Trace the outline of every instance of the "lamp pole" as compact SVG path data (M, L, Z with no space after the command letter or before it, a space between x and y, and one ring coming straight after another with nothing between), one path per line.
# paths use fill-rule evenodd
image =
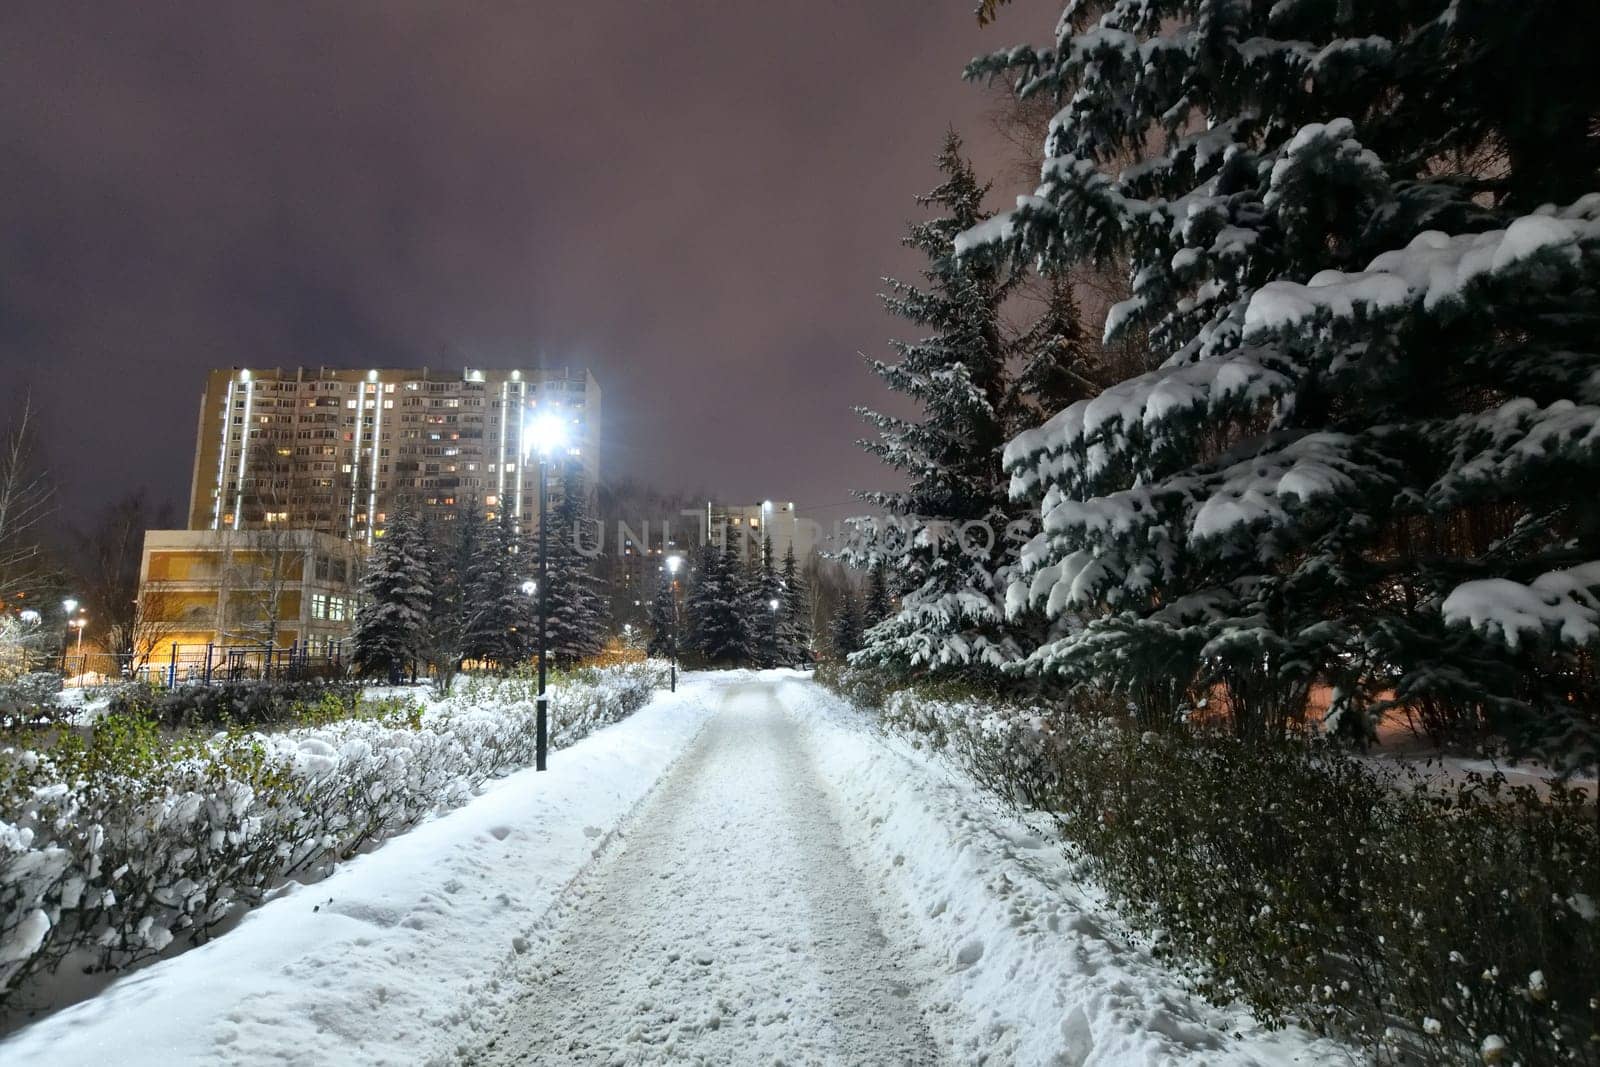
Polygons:
M534 418L528 428L532 431L533 445L539 453L538 515L539 522L537 595L538 599L538 692L536 700L536 771L546 771L549 734L547 679L547 629L549 584L547 574L548 534L548 462L552 453L566 443L568 431L566 424L558 414L544 413Z
M79 602L73 598L67 598L61 603L67 618L65 632L63 636L63 642L61 660L61 669L65 675L67 668L68 647L70 643L75 614L78 608Z
M673 608L670 631L671 638L670 681L670 692L676 693L676 671L678 659L678 633L679 627L677 589L677 573L682 564L682 556L672 555L666 559Z
M538 599L538 681L536 739L536 771L545 771L547 767L548 728L547 665L547 599L548 595L547 558L547 453L541 449L539 463L539 487L538 508L539 520L537 593Z

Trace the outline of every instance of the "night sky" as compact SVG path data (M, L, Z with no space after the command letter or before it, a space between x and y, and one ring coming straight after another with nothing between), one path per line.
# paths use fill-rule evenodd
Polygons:
M989 122L997 97L958 78L972 54L1048 37L1060 0L1015 3L995 27L977 27L973 0L647 0L520 3L40 3L8 3L0 13L0 389L7 400L31 385L68 519L82 519L106 498L141 485L184 506L203 370L228 365L591 366L604 391L604 472L731 499L789 498L831 521L850 488L885 485L887 473L851 443L864 429L850 407L885 399L856 352L887 355L886 339L906 329L878 306L879 275L918 266L897 244L949 124L997 168L1007 155ZM1014 177L999 182L996 201L1021 190Z

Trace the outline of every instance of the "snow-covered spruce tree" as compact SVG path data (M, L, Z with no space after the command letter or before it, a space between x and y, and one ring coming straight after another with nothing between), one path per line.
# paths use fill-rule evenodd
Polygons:
M1012 286L1010 275L986 259L953 255L953 238L987 218L981 203L988 187L980 183L952 131L937 160L944 182L917 202L938 212L935 217L913 225L903 243L928 257L922 286L889 279L884 303L892 313L929 332L922 339L893 343L901 358L894 362L872 361L870 367L892 389L920 408L920 421L911 421L863 408L857 410L879 433L862 446L906 477L905 491L858 493L859 499L887 513L887 518L851 519L852 538L839 557L859 569L892 568L901 597L900 611L873 626L852 662L898 669L996 668L1017 658L1018 651L1003 631L1003 590L995 574L1007 562L1003 532L1011 516L1000 459L1009 428L1004 408L1009 391L1000 308Z
M655 593L652 600L649 619L650 636L646 651L649 657L671 658L675 656L678 636L677 605L671 577L664 569L658 579Z
M527 561L518 553L513 514L503 509L494 518L483 523L477 553L466 561L464 580L467 615L465 639L467 657L506 670L525 659L532 651L536 622L531 599L520 587L529 576L522 573Z
M399 511L376 546L361 585L362 600L355 619L353 638L353 659L361 673L385 675L393 680L424 655L428 619L431 608L433 578L429 565L428 548L416 516L408 510Z
M784 588L776 566L773 544L769 534L762 539L759 555L747 577L750 629L753 661L757 666L770 667L782 665L785 661L782 634L784 619Z
M805 577L801 572L791 544L786 551L780 576L782 605L778 637L781 665L800 666L812 662L811 637L811 619L812 607Z
M867 585L862 605L862 623L864 627L870 628L889 617L892 607L887 577L887 568L881 560L869 570Z
M687 623L683 646L697 654L709 664L720 666L733 666L749 663L751 656L746 597L740 564L731 545L720 549L709 542L702 549L685 604Z
M602 583L594 574L594 562L598 555L597 528L578 464L569 460L561 476L562 497L551 513L552 524L547 544L547 641L553 663L565 669L600 652L604 646L609 614ZM536 541L531 551L525 550L523 556L530 570L536 559Z
M447 694L467 654L467 639L470 605L466 576L481 547L483 536L483 519L470 501L458 507L452 522L431 516L422 523L423 540L432 575L432 595L424 637L424 656L432 666L435 685L442 694Z
M830 643L835 658L842 661L861 650L864 636L861 613L861 601L854 590L847 587L842 591L838 605L830 621Z
M1106 335L1144 326L1165 363L1061 412L1007 447L1013 494L1037 501L1045 529L1028 547L1008 604L1084 620L1030 657L1030 668L1081 680L1113 681L1170 715L1185 695L1221 687L1240 733L1275 734L1319 680L1336 686L1334 720L1358 732L1395 702L1451 722L1502 729L1572 762L1593 762L1600 747L1594 655L1600 624L1600 523L1593 492L1600 466L1600 92L1584 48L1551 45L1600 35L1600 6L1566 3L1464 4L1448 0L1244 3L1219 0L1106 0L1068 4L1053 48L1017 48L974 62L971 77L1006 77L1020 94L1050 94L1062 107L1050 126L1040 187L1009 213L974 226L956 242L964 263L1003 249L1056 271L1122 254L1131 262L1134 295L1108 316Z

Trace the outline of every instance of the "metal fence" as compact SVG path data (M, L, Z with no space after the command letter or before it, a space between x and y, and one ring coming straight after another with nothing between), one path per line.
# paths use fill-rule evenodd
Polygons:
M230 645L207 644L203 645L173 645L167 655L138 662L131 656L101 653L69 654L62 657L61 666L67 688L84 688L130 679L165 688L185 685L256 681L329 679L343 677L349 673L349 662L340 644L313 653L308 646Z

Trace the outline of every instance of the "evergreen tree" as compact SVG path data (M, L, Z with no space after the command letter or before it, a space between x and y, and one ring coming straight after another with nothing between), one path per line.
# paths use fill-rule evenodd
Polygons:
M683 645L698 654L708 663L721 666L739 665L750 661L751 653L748 625L748 604L740 567L730 545L721 550L709 543L703 547L686 602L687 628Z
M971 76L1007 76L1020 91L1071 102L1050 125L1042 185L1009 214L974 225L955 241L961 262L991 262L1002 251L1057 271L1121 255L1129 262L1134 295L1109 314L1107 336L1148 329L1159 369L1118 383L1013 440L1006 453L1014 490L1035 500L1044 531L1025 549L1010 606L1083 617L1030 657L1029 668L1078 680L1115 681L1170 718L1185 695L1222 687L1239 733L1273 737L1302 710L1314 682L1336 686L1335 720L1358 733L1395 701L1442 722L1513 731L1573 764L1600 759L1596 639L1600 632L1600 527L1591 501L1600 458L1600 174L1600 91L1582 48L1549 48L1548 41L1600 35L1597 5L1388 2L1221 4L1208 0L1104 0L1071 3L1050 49L1015 48L973 63Z
M864 628L871 628L889 617L892 608L885 564L881 560L869 570L867 589L862 607L862 624Z
M518 554L513 515L504 508L494 519L483 524L478 552L467 561L464 577L467 619L465 639L466 656L505 670L527 657L536 634L536 619L532 599L520 589L527 576L521 573L522 560Z
M408 511L402 511L391 521L382 539L378 540L361 586L362 600L354 622L353 657L361 673L385 675L393 682L422 655L431 603L432 583L425 542L415 517Z
M784 588L775 565L773 545L769 534L763 537L759 559L748 580L751 604L748 615L753 659L756 665L763 667L780 666L786 661L782 638L784 615Z
M677 604L672 576L664 568L658 580L650 611L650 637L646 652L649 657L671 658L675 656L678 637Z
M1070 279L1064 275L1050 276L1044 310L1026 333L1011 345L1021 363L1010 380L1011 390L1005 410L1008 420L1008 432L1020 432L1032 428L1071 403L1097 395L1102 386L1104 353L1092 348L1086 336L1079 307Z
M988 187L978 181L955 133L948 134L937 164L945 180L918 203L938 210L935 217L913 226L903 243L928 258L923 287L888 279L889 292L883 299L889 311L930 332L921 340L895 343L899 361L870 363L875 374L921 409L918 422L859 408L879 438L862 445L907 478L905 491L858 493L862 500L888 513L888 519L852 519L853 538L840 557L860 568L892 567L903 592L899 614L874 624L856 661L904 669L1003 665L1017 657L1003 630L1003 592L995 577L1007 558L1002 534L1011 518L1000 453L1008 435L1008 347L1001 328L1000 307L1013 286L1012 278L987 260L954 256L953 238L987 218L981 204Z
M467 654L467 636L471 603L466 578L473 560L478 556L483 540L483 519L470 501L458 508L453 522L433 521L425 525L423 541L433 580L433 592L425 633L425 655L434 670L435 685L441 693L447 693Z
M805 576L801 573L791 543L785 553L780 579L782 605L778 634L779 665L799 666L811 663L811 604Z
M550 655L557 666L568 668L599 653L604 646L608 611L600 580L594 574L594 562L598 555L593 511L577 464L569 459L562 476L562 497L551 514L552 524L547 544L547 638Z
M831 619L831 645L835 658L842 660L856 653L861 649L863 636L860 602L854 591L847 587L842 592L838 606Z

